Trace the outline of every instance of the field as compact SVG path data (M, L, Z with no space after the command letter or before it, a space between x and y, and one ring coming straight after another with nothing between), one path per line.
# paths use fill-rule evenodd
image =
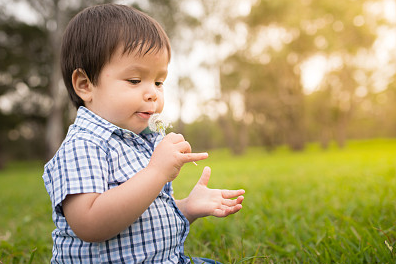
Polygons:
M282 148L270 153L262 149L250 148L244 156L234 157L225 150L212 151L208 160L198 162L198 168L191 164L186 165L174 183L176 198L184 198L198 180L204 166L210 166L213 173L208 187L234 189L244 188L246 191L243 209L238 214L222 219L211 217L198 220L193 224L184 249L187 255L213 258L226 263L396 263L396 256L392 249L396 241L396 140L379 139L366 141L350 141L343 150L333 146L327 150L322 150L315 144L309 145L305 151L294 153ZM41 178L42 164L35 162L10 164L0 174L0 263L48 263L51 256L52 241L50 235L53 228L50 203Z

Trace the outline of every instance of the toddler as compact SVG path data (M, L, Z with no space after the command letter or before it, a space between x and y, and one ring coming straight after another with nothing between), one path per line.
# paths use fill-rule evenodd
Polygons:
M166 34L156 20L137 10L123 5L105 4L84 9L69 22L63 37L61 51L61 64L64 81L72 102L78 108L76 120L69 128L66 138L53 158L45 165L43 179L52 203L52 217L56 227L52 234L53 250L52 263L190 263L190 258L185 256L183 247L191 223L198 218L208 216L224 217L237 212L242 208L243 190L219 190L207 188L211 168L205 167L200 179L187 198L180 200L174 200L172 183L185 163L207 159L208 153L192 153L191 147L182 135L173 133L163 136L148 129L148 122L151 115L162 112L164 104L163 84L167 76L167 70L171 55L170 43ZM193 258L195 263L215 263L211 259Z

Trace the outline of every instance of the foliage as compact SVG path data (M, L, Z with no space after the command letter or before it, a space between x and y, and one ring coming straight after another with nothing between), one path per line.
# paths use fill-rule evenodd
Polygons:
M2 60L0 67L0 72L2 76L0 86L1 93L5 93L19 82L23 82L30 85L31 88L42 92L48 83L48 79L44 77L50 75L51 69L48 64L51 59L52 54L47 43L48 39L48 34L40 28L36 26L23 23L11 19L7 21L1 21L0 26L1 37L0 48L0 56Z
M49 102L45 96L49 80L48 77L51 71L50 62L52 59L52 54L47 43L48 39L48 34L37 26L29 25L11 19L7 21L0 21L0 57L2 62L0 65L0 95L5 94L9 99L2 101L4 112L0 112L0 119L1 123L0 132L0 163L6 158L27 157L26 147L29 149L28 153L35 149L35 158L44 157L42 147L34 148L35 142L43 142L42 137L47 113L41 105ZM6 107L12 98L20 97L12 106ZM25 148L15 147L23 144ZM9 152L5 153L6 148Z
M224 219L208 218L198 220L192 225L185 249L188 255L212 258L227 263L268 263L395 263L395 254L389 250L396 243L395 214L396 162L395 158L396 140L349 141L344 149L339 149L333 142L326 151L316 144L311 144L302 152L292 152L282 146L270 153L258 148L249 148L244 156L232 156L228 150L217 150L209 153L209 159L199 162L197 167L191 164L186 165L174 183L176 198L185 197L198 180L204 166L211 166L212 176L209 184L209 188L246 189L242 212ZM41 178L42 170L42 163L18 163L9 164L6 169L0 172L0 185L2 212L0 220L0 260L4 263L26 263L33 255L33 263L48 263L51 255L51 232L54 227L51 218L50 202Z
M85 7L115 1L107 0L94 0L75 2L59 0L20 0L19 2L31 8L31 12L36 15L36 22L29 24L24 22L18 17L4 11L11 9L6 7L13 4L8 2L0 3L2 16L0 18L0 58L2 62L0 66L0 98L3 99L0 106L0 122L3 124L0 129L0 169L7 159L14 159L21 156L45 160L50 158L58 148L65 135L66 129L74 115L75 111L71 110L71 104L67 105L67 94L63 86L59 63L60 45L63 32L70 18ZM142 3L133 4L136 8L145 10L162 23L175 43L180 43L179 38L183 35L179 27L193 27L199 22L180 10L178 1L171 0L167 1L149 0L149 8ZM21 145L28 147L27 153ZM30 131L28 137L23 131ZM5 150L12 149L12 153ZM38 141L40 147L36 148ZM33 152L32 156L28 155Z
M202 117L195 122L191 124L186 124L184 128L184 132L186 139L192 147L194 152L206 151L210 149L222 148L226 147L224 138L222 137L222 133L220 128L217 122L210 121L207 117Z
M249 15L240 19L247 27L249 37L245 45L230 55L221 66L221 87L224 100L229 100L226 94L238 93L243 97L245 115L241 123L258 131L266 146L281 144L288 144L292 149L301 150L307 140L319 140L325 148L333 138L342 146L348 135L348 129L357 116L357 109L363 100L356 95L356 91L361 85L375 91L374 83L360 81L355 77L359 74L370 80L372 72L363 65L356 62L366 50L373 49L377 35L377 29L386 23L383 18L372 16L366 5L374 1L334 1L330 0L312 1L298 1L286 0L278 1L262 0L255 2ZM306 62L318 55L328 60L338 58L340 66L324 73L324 78L317 88L319 95L310 96L304 93L304 82L301 70ZM310 75L321 74L314 70ZM231 112L233 107L231 102L229 108Z
M394 48L386 51L387 65L377 66L373 56L377 52L382 31L393 32L395 26L375 10L385 2L380 0L344 1L323 0L317 1L270 0L252 1L250 12L238 16L238 6L249 1L203 0L198 1L151 0L147 1L134 1L134 6L147 12L161 23L170 37L174 51L173 63L177 64L175 87L171 87L173 99L179 109L175 130L185 135L196 149L228 147L236 154L242 154L247 146L263 146L267 149L273 149L286 143L292 150L302 150L307 142L319 141L324 149L335 139L341 147L348 138L394 137L396 133L396 112L393 103L396 99L393 63L396 57L390 53ZM93 0L76 3L60 0L17 0L31 6L39 17L36 24L26 24L7 14L6 8L1 9L0 30L0 110L0 168L6 159L25 158L48 159L58 147L75 112L68 108L66 94L61 86L58 58L59 40L64 27L70 17L87 5L110 2L105 0ZM194 69L189 73L190 59L197 57L194 48L203 46L205 50L203 66L208 68L207 73L215 75L214 93L216 98L207 102L204 96L200 96L204 90L201 83L194 78ZM328 64L321 82L308 94L303 84L303 69L307 62L318 56L325 59ZM194 124L184 124L181 116L189 112L187 97L195 93L203 114ZM7 100L2 100L5 93L19 98L10 111L5 111ZM378 82L384 86L378 91ZM319 74L315 70L310 75Z

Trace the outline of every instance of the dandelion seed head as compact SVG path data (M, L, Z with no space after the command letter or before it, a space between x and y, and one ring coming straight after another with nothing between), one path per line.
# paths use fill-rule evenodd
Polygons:
M152 115L149 120L149 128L151 131L160 133L163 135L165 135L165 130L169 127L171 127L171 125L163 120L160 115L160 114L157 113Z

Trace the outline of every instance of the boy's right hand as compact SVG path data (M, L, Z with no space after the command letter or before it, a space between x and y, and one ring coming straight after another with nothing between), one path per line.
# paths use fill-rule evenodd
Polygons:
M184 138L181 134L170 133L164 137L164 138L158 145L155 149L149 163L148 168L153 169L158 171L159 175L164 175L166 182L173 181L178 175L182 166L186 163L205 159L208 157L208 153L191 153L191 146Z

